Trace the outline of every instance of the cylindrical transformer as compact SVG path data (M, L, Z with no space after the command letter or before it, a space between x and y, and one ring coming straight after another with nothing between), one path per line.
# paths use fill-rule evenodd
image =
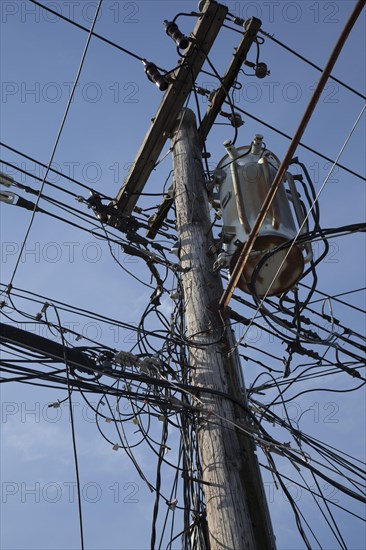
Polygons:
M231 272L235 265L241 250L249 235L280 165L278 158L263 146L263 136L257 134L251 145L235 148L229 140L224 143L227 153L220 161L215 171L214 182L218 189L223 221L222 237L224 250L223 257L219 263L226 264ZM260 297L281 294L294 286L303 273L304 263L311 258L311 249L307 248L307 255L304 259L303 248L295 244L290 251L286 247L269 256L270 251L295 237L297 231L287 192L282 182L267 213L243 272L238 286L244 291L250 293L254 292ZM299 224L304 214L292 179L289 193ZM293 178L289 173L286 178ZM266 261L262 261L266 255Z

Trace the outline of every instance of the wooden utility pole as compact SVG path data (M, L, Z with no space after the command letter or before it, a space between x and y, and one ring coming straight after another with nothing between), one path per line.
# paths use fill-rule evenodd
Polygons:
M223 291L220 274L213 272L214 257L212 251L213 239L203 172L201 152L194 113L188 109L184 109L178 121L173 141L174 185L177 225L180 241L180 259L183 270L184 301L186 310L188 334L190 341L189 351L193 382L197 386L227 394L233 399L201 391L200 399L203 403L202 423L198 433L203 475L203 486L207 509L210 550L274 550L275 543L253 441L242 430L235 428L233 423L253 432L253 426L246 416L244 408L235 404L233 400L243 402L236 362L236 355L229 352L232 347L231 329L219 313L219 301Z

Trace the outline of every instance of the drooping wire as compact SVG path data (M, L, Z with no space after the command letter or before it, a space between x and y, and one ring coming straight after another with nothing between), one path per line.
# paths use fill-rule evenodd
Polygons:
M78 460L75 429L72 399L72 392L70 382L70 370L66 353L66 344L63 333L60 316L56 306L52 305L58 321L62 341L64 358L66 370L67 388L70 419L74 461L75 467L76 481L78 504L79 524L80 534L81 550L84 550L84 543L83 520L81 501L81 489Z

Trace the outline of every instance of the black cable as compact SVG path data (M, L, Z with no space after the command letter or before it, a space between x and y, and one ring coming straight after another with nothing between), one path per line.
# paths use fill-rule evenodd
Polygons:
M22 292L31 296L35 296L40 299L38 303L43 305L45 302L56 303L59 310L81 314L85 317L115 325L115 326L127 329L131 331L138 332L139 329L134 325L118 320L81 308L53 299L51 299L37 293L15 287L12 287L12 295L17 296L13 291ZM147 335L154 336L165 341L166 337L162 335L156 334L152 331L145 331ZM25 299L31 301L37 302L35 299L24 296L18 295L19 298ZM0 287L8 288L5 284L0 282ZM179 341L174 338L175 343Z
M281 42L272 35L266 32L262 29L259 29L259 32L288 51L293 54L300 59L320 72L323 72L323 69L291 48L287 46L282 42ZM362 99L366 101L366 97L355 89L344 82L331 75L328 78L333 80ZM227 28L241 35L244 33L237 29L224 24L223 27Z
M287 46L282 42L277 39L272 35L260 29L259 32L288 51L320 72L323 72L323 69L291 48ZM362 94L347 84L342 81L331 75L328 77L356 95L362 99L366 101L366 96Z
M39 378L40 378L40 376L39 372L34 373L36 374L29 374L14 378L10 378L2 379L0 383L17 382ZM0 364L4 367L8 367L8 370L5 372L19 372L19 369L23 370L23 368L14 364L14 367L6 361L0 360ZM67 372L66 371L65 369L59 369L51 373L54 374L52 375L63 373ZM14 370L15 365L18 369L18 371Z
M314 501L325 519L339 546L343 548L343 550L347 550L347 546L341 533L338 527L334 517L328 505L327 500L324 496L323 492L314 474L312 473L312 477L324 503L334 527L333 528L331 524L314 495L312 494ZM301 477L306 485L308 485L303 475L299 472L300 477Z
M0 141L0 146L1 146L17 154L26 159L31 161L40 166L47 169L49 166L20 151ZM85 189L89 191L93 191L92 188L69 176L57 170L51 166L49 168L49 172L52 172ZM39 181L43 181L43 179L14 165L10 165L17 169L19 171L23 173L28 174ZM46 182L47 184L56 188L64 192L68 192L68 190L61 188L50 182ZM98 194L106 199L113 200L107 196L102 193L98 192ZM77 197L76 193L74 197ZM5 163L6 165L5 161L1 161Z
M285 479L295 485L313 494L317 497L320 497L328 503L334 506L356 518L364 522L365 522L365 518L356 514L349 509L344 507L340 505L336 502L325 497L321 497L321 495L313 491L306 486L301 484L293 479L280 472L276 472L280 477ZM260 466L266 469L272 473L272 469L268 466L260 462Z
M178 18L183 16L188 17L198 17L202 14L195 12L189 12L191 13L185 12L181 12L177 14L176 14L172 21L172 23L175 23Z
M84 221L88 220L92 220L94 227L96 219L95 216L92 216L79 210L78 209L45 194L41 192L40 196L43 200L48 202ZM38 190L22 184L18 182L14 181L14 186L26 192L31 194L38 195ZM22 201L21 199L20 204L15 202L15 206L22 206ZM39 177L33 176L36 180L43 181ZM74 194L69 192L66 189L65 192L75 196ZM41 210L43 213L47 213L47 211ZM48 184L47 180L45 183ZM10 164L9 162L5 164Z
M73 450L75 468L77 489L78 505L79 521L80 533L81 545L81 549L84 550L83 520L82 514L81 499L81 494L80 481L78 460L76 442L74 419L72 401L72 392L70 382L69 366L66 353L66 348L60 317L57 308L53 305L54 310L59 324L60 331L63 347L64 361L66 369L67 387L70 418L71 429Z
M302 517L313 535L318 544L319 547L322 548L319 542L316 538L313 532L310 528L308 523L305 519L301 511L292 497L289 491L279 475L277 475L277 469L275 465L274 461L271 455L267 453L268 460L272 467L271 472L275 474L280 484L285 495L293 510L298 530L306 546L307 550L313 550L311 545L302 526L300 516Z
M157 467L156 480L156 496L154 505L152 522L151 541L151 550L155 550L156 532L156 524L158 515L159 507L159 503L161 483L161 468L168 434L167 427L167 422L164 418L162 430L161 442L158 461Z
M92 229L89 229L48 211L37 206L37 211L90 234L97 238L106 240L111 251L111 243L117 244L122 247L127 246L131 251L133 247L125 243L125 240L118 236L116 236L119 240L114 239L109 236L109 233L103 225L105 235L94 232L99 226L89 220L99 220L85 213L81 212L77 214L78 210L66 204L51 198L41 193L39 197L55 205L59 208L66 211L76 217L92 225ZM17 202L13 206L23 207L29 209L34 208L34 203L25 200L19 197ZM155 255L154 261L168 267L169 264L167 260L163 260ZM115 261L127 272L133 277L137 278L120 264L115 257ZM159 245L159 250L166 250L166 248ZM158 245L156 243L151 245L156 249ZM152 264L153 260L147 260ZM142 284L146 284L138 279ZM151 288L150 285L145 285Z
M265 122L261 119L244 110L236 105L235 108L236 110L241 112L250 118L270 129L289 140L292 140L292 137L271 125ZM326 160L333 164L336 162L329 157L321 153L317 150L299 141L299 145L305 149ZM366 177L365 177L354 171L339 163L336 163L336 167L337 166L361 180L366 182ZM229 103L225 99L225 103Z
M199 126L200 128L202 125L202 120L201 111L199 103L198 96L195 86L193 84L193 89L196 106L198 118ZM208 161L208 157L206 145L206 140L204 140L203 145L203 150L204 154L202 156L205 163L206 169L207 178L209 178L210 171L209 168ZM191 70L192 82L193 80L193 71Z
M23 174L25 174L34 179L41 182L44 180L40 177L24 169L20 168L14 164L4 160L0 160L1 164L3 164L12 168ZM46 180L45 184L67 194L68 194L76 199L79 198L77 194L65 188L61 187ZM32 191L27 191L31 188L21 183L15 181L14 184L18 187L28 192L34 192ZM38 190L37 193L38 195Z
M127 273L141 284L149 288L155 290L153 289L155 288L148 284L143 281L138 277L132 273L126 268L123 266L114 253L112 247L110 243L110 240L103 224L100 221L103 230L105 231L107 241L110 253L114 260L121 269Z
M318 290L315 290L316 293L321 295L325 297L325 299L328 299L333 300L349 307L358 311L362 313L364 313L364 309L359 308L342 300L339 300L338 296L341 296L358 292L366 290L366 286L361 288L357 289L332 296L328 295L325 293ZM323 298L320 299L311 301L309 305L320 301L323 301ZM305 284L301 282L299 284L304 287L309 289L308 285Z
M53 10L49 7L41 3L36 0L28 0L39 7L44 10L55 15L59 18L67 22L84 31L89 32L88 28L72 20L61 14L57 11ZM145 58L142 57L121 46L110 40L92 31L92 36L114 47L132 57L140 61L144 61Z
M201 48L200 49L200 50L204 55L207 62L210 66L214 73L216 77L219 81L221 86L224 91L226 98L225 103L227 103L230 107L232 113L233 119L234 121L235 119L235 111L236 107L230 96L229 91L225 87L223 83L223 80L218 72L210 60L208 56L205 51ZM234 127L234 137L232 141L232 145L235 145L238 135L238 129L236 125Z
M56 205L60 208L67 209L74 215L85 221L85 218L91 221L92 225L96 228L100 227L92 222L96 222L96 217L92 216L73 207L67 204L41 193L40 197L49 202ZM43 181L42 179L23 169L19 168L15 165L6 161L1 161L7 165L13 167L17 170L39 181ZM63 188L62 188L51 183L46 180L45 183L51 186L72 196L77 199L81 202L81 198L80 196ZM38 195L39 191L15 181L14 185L27 192ZM168 249L160 245L155 242L151 243L148 240L147 243L153 247L161 252ZM138 221L137 217L132 218L132 219L139 225L139 227L147 229L149 226L142 222ZM165 237L170 236L164 232L160 230L157 230L157 233ZM53 214L47 212L43 210L42 212L51 215ZM101 238L105 238L100 235L95 235ZM88 203L87 199L82 201L83 202ZM89 190L95 194L95 192L91 189ZM118 237L113 232L112 235ZM95 196L99 196L98 192ZM31 203L28 203L28 208ZM15 205L19 205L18 203Z

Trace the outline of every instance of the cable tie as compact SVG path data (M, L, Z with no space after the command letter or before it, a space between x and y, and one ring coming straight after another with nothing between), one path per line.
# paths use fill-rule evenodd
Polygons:
M176 507L178 503L178 499L176 498L170 501L167 501L167 504L170 510L175 510Z

